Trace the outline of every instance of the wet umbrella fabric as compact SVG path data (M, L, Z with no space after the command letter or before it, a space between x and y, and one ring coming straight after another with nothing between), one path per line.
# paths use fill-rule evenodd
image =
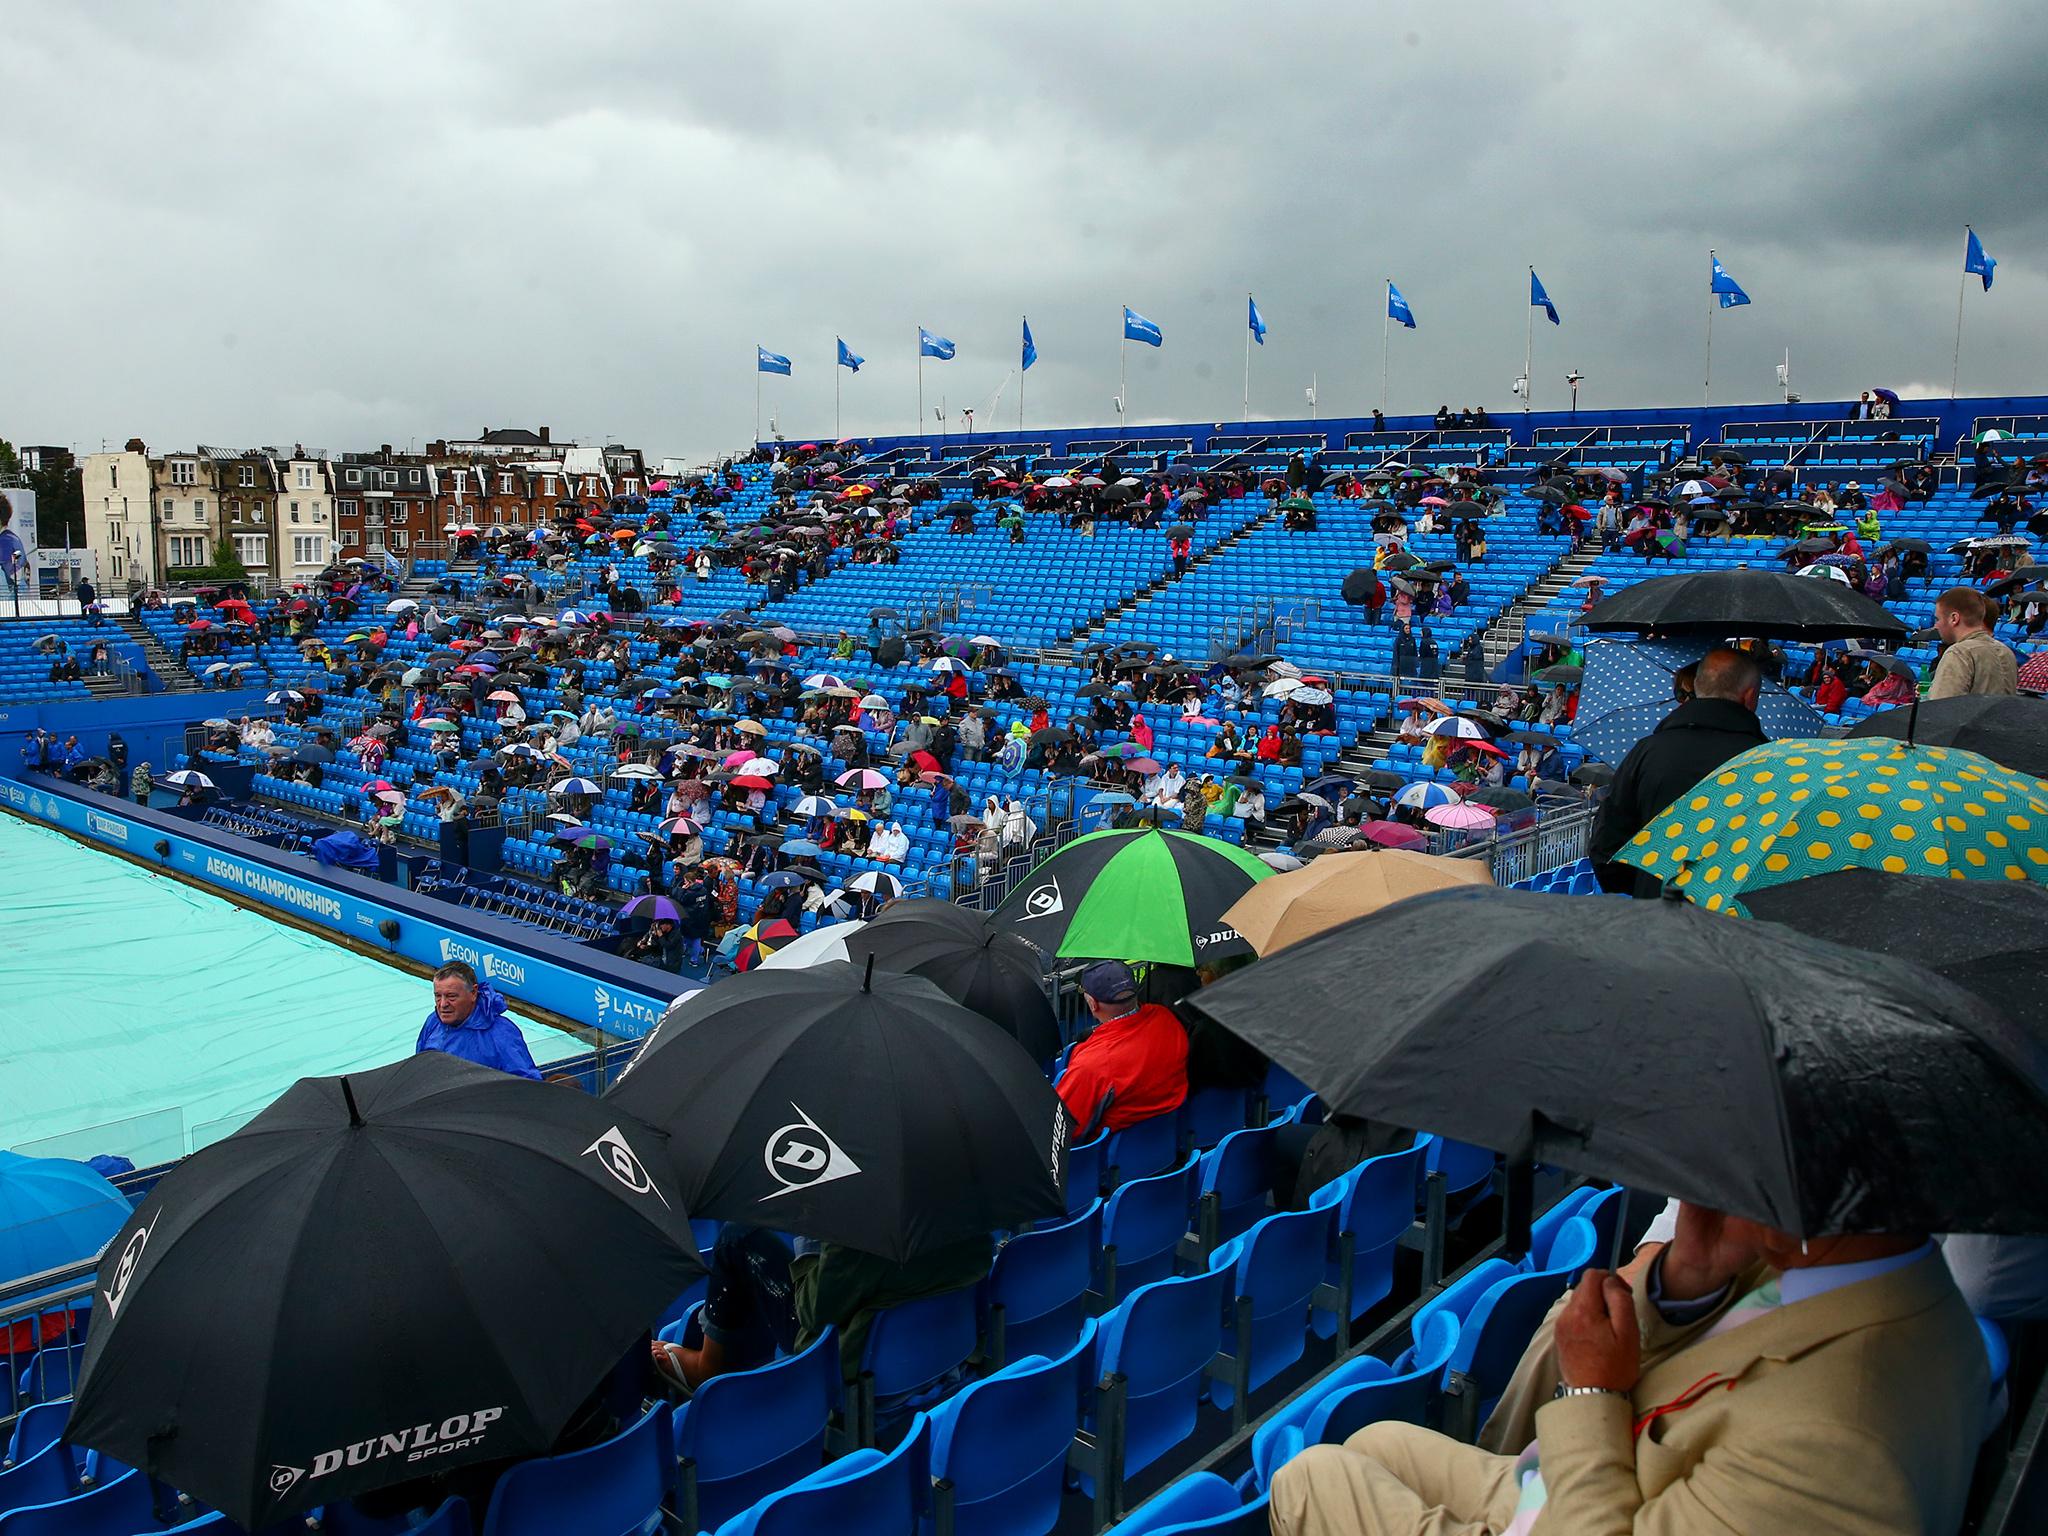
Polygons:
M1060 1177L1069 1122L1044 1073L1016 1041L921 978L831 960L802 970L760 969L675 1003L605 1098L623 1111L671 1132L670 1151L691 1209L698 1215L762 1225L902 1261L999 1228L1015 1228L1065 1211Z
M1918 744L1954 747L1979 754L2004 767L2039 778L2048 776L2048 702L2015 696L1965 695L1937 700L1924 700L1914 707L1889 709L1869 717L1847 732L1851 739L1911 737Z
M1214 839L1153 828L1094 832L1071 842L1038 867L992 914L997 926L1007 928L1045 954L1177 964L1191 968L1206 960L1250 952L1250 945L1222 919L1222 913L1256 882L1273 874L1270 867L1233 846Z
M68 1436L185 1490L248 1529L422 1475L412 1453L433 1449L432 1471L548 1450L586 1396L702 1268L658 1135L601 1101L430 1051L350 1078L302 1079L239 1132L194 1154L161 1181L108 1248Z
M1387 848L1381 851L1332 853L1253 888L1225 915L1263 957L1368 913L1421 894L1458 885L1492 884L1490 869L1483 860L1449 858Z
M2038 1232L2048 1220L2048 1188L2033 1173L2048 1154L2048 1106L2040 1047L1977 999L1915 965L1671 902L1589 902L1561 927L1552 895L1476 888L1419 896L1315 937L1191 996L1184 1005L1257 1046L1315 1090L1331 1110L1407 1125L1713 1207L1800 1236L1883 1231ZM1376 976L1370 1007L1361 1005L1358 977Z
M1858 869L1838 871L1755 893L1746 901L1752 918L1782 924L1812 937L1919 963L1999 1007L2009 1018L2048 1042L2048 996L2039 983L2048 972L2048 888L2021 882L1963 882Z
M1908 628L1876 602L1835 582L1805 580L1779 572L1740 567L1659 577L1640 582L1593 607L1581 621L1588 630L1698 635L1717 639L1731 637L1768 637L1813 640L1904 636Z
M1059 1052L1061 1040L1056 1020L1042 984L1042 965L1038 952L1022 939L993 925L988 918L943 900L921 899L894 902L845 941L848 958L862 964L871 955L880 967L924 977L955 1001L990 1020L1017 1040L1035 1061L1049 1061Z
M1571 738L1593 757L1617 764L1678 705L1675 689L1676 673L1704 657L1711 645L1704 640L1664 642L1595 641L1585 647L1585 676ZM1759 722L1770 739L1819 736L1826 722L1818 711L1774 681L1763 684L1757 707Z

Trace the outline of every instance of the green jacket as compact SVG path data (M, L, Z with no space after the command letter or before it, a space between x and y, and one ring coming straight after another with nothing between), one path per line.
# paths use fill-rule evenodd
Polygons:
M843 1378L850 1382L858 1377L866 1336L877 1310L978 1284L988 1276L993 1254L992 1241L986 1236L968 1239L903 1263L829 1243L795 1257L791 1266L799 1351L815 1341L827 1327L838 1327Z

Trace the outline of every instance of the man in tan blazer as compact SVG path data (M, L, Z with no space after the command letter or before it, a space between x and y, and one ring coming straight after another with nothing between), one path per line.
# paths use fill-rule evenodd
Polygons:
M1270 1501L1275 1536L1820 1536L1948 1536L1959 1524L1988 1401L1988 1367L1978 1332L1935 1247L1922 1236L1849 1236L1801 1241L1752 1223L1686 1204L1672 1242L1640 1271L1637 1284L1590 1269L1540 1330L1485 1430L1490 1451L1403 1423L1372 1424L1340 1446L1310 1447L1276 1474Z

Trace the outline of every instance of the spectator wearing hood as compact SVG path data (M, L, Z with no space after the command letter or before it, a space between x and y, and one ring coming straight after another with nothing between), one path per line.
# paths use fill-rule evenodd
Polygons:
M416 1053L437 1050L518 1076L539 1080L541 1076L517 1024L507 1015L504 997L486 983L479 983L473 968L463 962L451 961L436 969L433 979L434 1006L425 1021L416 1046Z

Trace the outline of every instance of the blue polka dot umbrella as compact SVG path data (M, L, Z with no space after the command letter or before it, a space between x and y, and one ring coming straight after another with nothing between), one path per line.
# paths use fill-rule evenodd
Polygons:
M1767 743L1736 756L1655 817L1618 855L1619 861L1651 873L1703 908L1744 912L1742 894L1850 867L1932 877L2048 882L2048 782L2009 770L1980 755L1955 749L1862 739L1794 740Z

